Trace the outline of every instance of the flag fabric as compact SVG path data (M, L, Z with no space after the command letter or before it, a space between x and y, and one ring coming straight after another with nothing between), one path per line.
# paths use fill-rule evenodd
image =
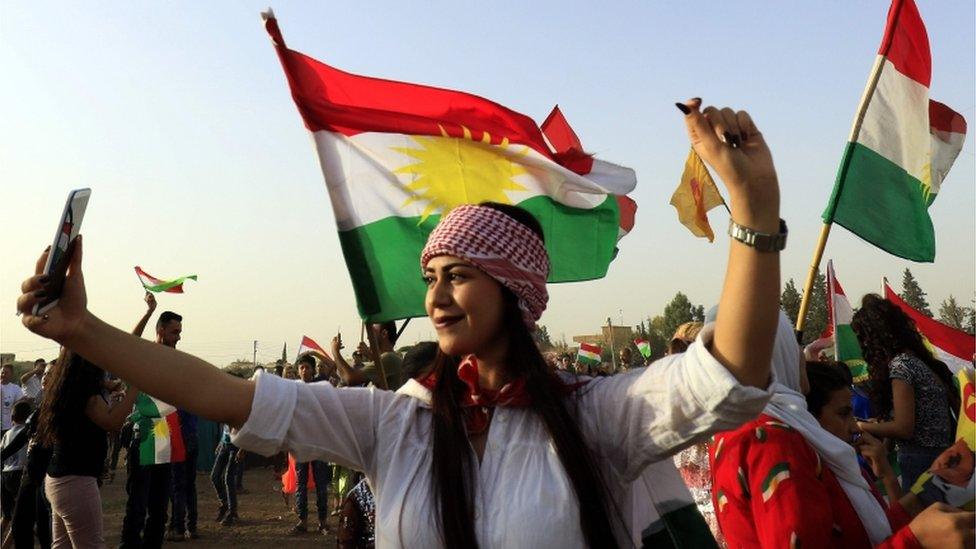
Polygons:
M837 279L831 260L827 266L827 286L828 328L823 337L834 335L834 360L845 363L850 370L855 384L869 380L867 364L863 357L856 335L851 326L853 311L844 291Z
M183 293L183 285L186 280L197 280L197 275L189 275L170 280L165 280L157 278L147 273L140 266L135 266L134 268L137 275L144 288L148 291L156 293L164 292L171 293Z
M894 255L915 261L932 262L935 256L934 228L928 209L955 155L952 148L960 147L965 124L958 115L937 102L930 102L931 59L926 29L913 0L893 0L889 9L886 27L869 83L857 112L861 123L853 129L843 156L831 198L823 215L824 223L838 223L870 243ZM956 116L945 116L946 110Z
M695 236L707 238L711 242L715 239L706 212L724 203L716 185L703 161L692 148L689 153L679 185L672 195L670 203L677 210L679 221L689 229Z
M311 351L316 351L326 356L329 356L321 346L320 346L313 340L307 336L303 336L298 351L298 356Z
M961 400L956 433L956 442L936 459L929 470L921 475L911 488L911 492L917 495L925 506L933 502L941 502L970 511L976 507L976 453L976 384L973 367L964 367L956 374Z
M634 343L638 350L645 359L650 358L651 352L650 344L648 340L642 338L634 339Z
M931 143L931 168L930 172L931 184L929 198L929 205L933 201L940 190L942 182L945 178L963 146L967 129L966 120L959 114L944 104L934 100L929 100L929 112Z
M350 74L287 48L273 14L264 13L265 26L279 55L294 101L316 147L339 232L339 238L361 316L371 323L425 315L423 302L426 289L418 273L418 259L425 241L442 214L459 205L487 201L515 204L531 213L542 225L552 266L549 282L588 280L604 276L616 251L617 238L632 227L634 204L624 196L637 185L634 171L586 155L560 113L552 116L547 125L551 147L539 126L528 117L489 100L464 92Z
M149 465L181 462L185 460L185 447L182 435L180 418L176 408L144 393L140 393L136 398L134 406L134 411L130 418L138 427L139 445L139 465Z
M581 365L593 366L601 364L602 360L602 350L600 346L585 343L581 343L577 355L577 360Z
M718 549L717 544L689 489L677 468L673 459L665 459L648 465L641 474L631 485L631 535L634 547L660 547ZM721 495L718 504L723 505Z
M921 334L935 357L945 363L954 374L965 368L972 366L972 361L976 348L976 337L967 333L937 321L914 309L893 291L885 279L884 283L885 297L905 312L915 323L917 329Z

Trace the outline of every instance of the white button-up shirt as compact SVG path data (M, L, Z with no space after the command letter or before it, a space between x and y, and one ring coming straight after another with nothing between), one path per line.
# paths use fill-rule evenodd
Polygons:
M306 384L269 375L259 375L249 418L233 438L236 446L268 456L286 448L299 461L324 460L365 472L376 500L376 538L378 547L441 547L439 513L432 487L431 463L432 449L430 391L411 379L397 393L375 389L353 388L336 389L327 383ZM595 458L619 513L614 513L619 544L630 545L631 484L650 463L666 458L716 431L731 430L760 414L771 395L765 390L741 385L706 349L712 331L707 329L686 353L663 358L647 367L614 376L593 379L568 397L571 414L574 407L583 435ZM527 408L499 407L494 412L482 461L477 460L473 500L475 529L479 545L485 548L569 548L585 546L579 518L579 509L573 489L541 419Z

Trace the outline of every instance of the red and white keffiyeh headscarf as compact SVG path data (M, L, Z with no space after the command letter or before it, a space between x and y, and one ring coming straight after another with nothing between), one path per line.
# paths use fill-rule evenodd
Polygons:
M490 207L474 205L464 205L456 208L443 218L431 233L421 256L421 269L425 269L429 260L435 256L449 255L464 259L496 280L515 294L524 322L530 331L534 330L548 302L546 283L550 269L549 258L542 239L534 232L511 217Z

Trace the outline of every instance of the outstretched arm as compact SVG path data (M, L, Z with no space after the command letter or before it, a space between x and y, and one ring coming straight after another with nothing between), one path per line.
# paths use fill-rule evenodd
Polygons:
M331 343L331 347L340 378L349 386L355 386L364 385L368 381L361 371L352 368L342 356L341 351L342 345L341 340L341 336L335 336Z
M169 347L147 341L108 325L87 310L87 300L82 269L82 241L79 235L58 304L43 315L31 315L34 305L46 296L48 278L42 274L48 251L42 254L36 266L35 275L22 284L23 293L17 301L24 325L33 332L56 341L161 400L209 419L238 427L249 417L254 391L254 383L227 374L207 362Z
M762 135L748 113L727 108L719 109L710 106L702 110L699 98L677 105L684 114L691 145L702 159L714 168L729 190L731 219L738 224L761 233L774 234L779 232L779 186L770 151ZM728 264L717 317L712 354L743 384L764 388L768 383L774 336L777 323L780 282L780 262L778 253L759 251L735 240L730 243Z
M155 298L151 292L147 291L146 292L144 299L147 304L147 310L137 323L132 333L137 337L141 337L148 322L156 307L156 302Z

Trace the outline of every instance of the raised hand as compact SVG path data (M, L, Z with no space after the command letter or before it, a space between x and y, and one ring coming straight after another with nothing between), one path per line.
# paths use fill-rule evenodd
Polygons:
M71 259L58 303L42 315L32 315L33 307L46 297L49 280L47 276L42 274L49 253L49 249L42 253L35 266L35 275L22 282L22 294L17 301L17 309L22 318L23 325L38 335L55 340L69 347L68 342L77 334L87 315L87 300L82 269L82 238L80 234L75 240Z
M147 305L147 312L150 314L156 310L157 304L155 297L152 292L146 291L144 299Z
M777 178L770 151L761 133L747 112L709 106L701 109L701 98L696 98L676 105L685 115L685 120L691 144L700 157L716 171L730 192L733 221L755 230L768 233L778 233L779 207L779 192Z

